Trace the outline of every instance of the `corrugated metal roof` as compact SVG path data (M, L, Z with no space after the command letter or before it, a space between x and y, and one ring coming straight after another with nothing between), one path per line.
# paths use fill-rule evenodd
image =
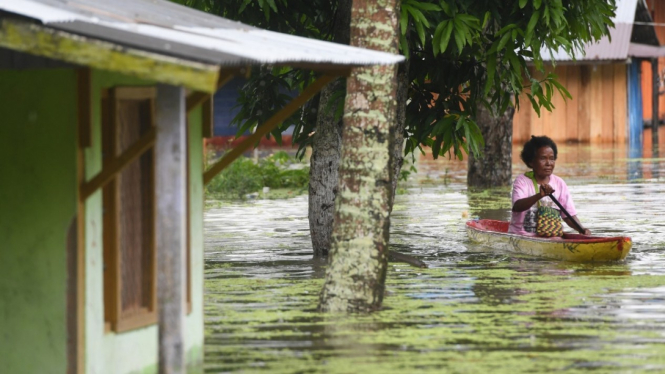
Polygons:
M586 45L584 52L576 51L574 55L574 60L580 61L601 60L624 60L628 58L628 53L633 25L626 23L615 23L615 27L610 29L611 42L609 37L604 37L596 43ZM555 61L572 61L573 57L569 56L566 52L560 49L554 52L551 56L545 54L542 58L546 61L554 60Z
M612 19L614 23L631 23L634 21L638 0L616 0L616 7L617 7L615 16Z
M633 24L637 17L640 21L646 19L651 22L650 16L643 0L617 0L616 16L612 19L616 26L610 29L610 37L603 37L598 42L587 44L583 52L576 52L573 58L562 50L555 51L551 56L544 51L543 60L548 61L575 61L585 62L607 60L625 60L631 57L655 57L662 52L657 48L643 48L642 46L659 44L653 26L637 26ZM652 56L645 56L644 53L659 53ZM635 56L632 52L640 54Z
M0 0L0 10L40 21L46 26L135 48L190 60L229 66L235 65L264 63L273 64L292 64L296 63L346 65L392 64L403 61L402 56L273 32L257 28L202 12L164 0Z

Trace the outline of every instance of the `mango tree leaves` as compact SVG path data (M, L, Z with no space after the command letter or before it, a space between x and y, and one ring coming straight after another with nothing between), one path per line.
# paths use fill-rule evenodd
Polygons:
M519 95L524 92L539 116L541 108L553 110L552 100L555 92L569 99L571 94L558 82L556 75L550 74L543 79L534 78L534 71L545 72L541 53L549 54L559 49L571 54L586 43L607 35L615 7L613 1L594 0L579 2L552 0L545 2L537 0L481 1L455 0L407 0L402 3L401 31L402 39L400 45L404 54L410 59L410 88L407 106L407 153L424 146L431 146L435 157L444 154L460 157L461 151L478 153L483 149L482 137L473 119L477 105L485 105L495 112L503 112L509 104L519 107ZM413 33L418 38L406 38Z
M583 1L561 0L505 0L499 1L477 0L402 0L399 21L401 32L397 36L401 51L409 60L409 87L406 105L407 123L405 134L407 154L431 146L435 157L444 154L461 158L463 152L480 152L483 146L482 138L473 119L478 105L484 105L496 112L502 112L509 105L519 106L519 95L524 92L538 114L542 108L553 110L552 97L556 93L570 99L569 94L553 74L545 75L542 56L558 50L571 54L588 43L608 34L615 8L615 0L587 0ZM338 1L332 0L173 0L216 14L270 30L330 41ZM300 70L263 68L250 79L248 90L260 80L282 87L260 95L242 95L240 102L245 117L237 119L241 130L256 126L264 116L276 111L289 94L299 90L314 78L312 73ZM294 140L304 147L315 122L315 102L310 104L279 127L281 132L290 124L297 125ZM337 99L335 112L340 112L344 100ZM266 79L262 74L276 75L278 79ZM545 77L537 80L534 71Z

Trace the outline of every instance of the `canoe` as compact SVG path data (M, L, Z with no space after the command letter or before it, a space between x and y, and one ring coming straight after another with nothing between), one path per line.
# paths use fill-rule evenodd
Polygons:
M472 242L489 245L493 248L513 252L529 255L560 260L579 262L601 262L622 260L627 256L632 246L632 240L628 237L609 237L591 236L565 233L563 237L547 238L520 235L508 233L509 222L485 219L466 221L467 234Z

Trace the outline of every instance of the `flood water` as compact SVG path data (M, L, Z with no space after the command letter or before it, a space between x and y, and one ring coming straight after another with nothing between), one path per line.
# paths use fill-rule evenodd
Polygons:
M516 255L469 243L463 223L472 217L500 219L509 218L510 188L502 188L471 192L466 189L466 163L422 158L415 163L418 171L403 188L407 191L397 197L392 217L391 248L423 259L430 267L424 270L401 263L389 263L384 310L368 315L334 316L315 312L326 264L313 259L308 229L306 195L291 199L211 204L205 215L206 288L205 293L205 372L336 373L387 372L494 373L587 372L610 373L665 372L665 191L665 159L627 158L627 150L580 145L560 146L555 173L567 181L583 224L595 234L614 236L620 234L633 237L633 249L624 262L599 264L577 264ZM515 153L512 175L527 171Z

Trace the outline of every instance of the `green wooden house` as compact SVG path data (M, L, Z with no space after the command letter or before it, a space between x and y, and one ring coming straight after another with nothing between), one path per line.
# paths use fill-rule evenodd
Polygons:
M347 74L353 66L398 63L402 57L270 32L203 13L163 0L14 0L0 2L0 350L0 373L120 373L181 372L200 369L203 358L203 185L257 139L251 137L209 170L204 170L202 139L210 134L212 92L235 75L245 74L250 65L265 64L299 66L321 71L321 77L256 132L256 138L267 132L335 77Z

